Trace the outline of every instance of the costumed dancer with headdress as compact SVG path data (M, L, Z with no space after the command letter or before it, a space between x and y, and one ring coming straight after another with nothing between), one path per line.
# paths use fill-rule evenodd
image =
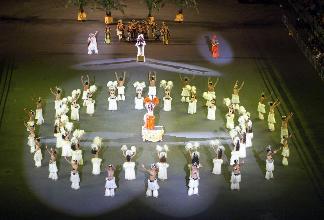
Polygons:
M240 140L239 136L235 136L233 140L234 147L231 153L230 164L230 165L234 165L235 164L235 160L237 160L239 163L240 153ZM238 133L240 128L238 126L235 129Z
M54 91L51 87L50 89L51 93L55 96L55 106L56 114L55 114L57 117L58 113L58 112L60 108L60 106L62 102L61 98L62 90L59 88L57 87L56 86Z
M226 128L230 130L234 128L234 119L235 115L233 111L234 110L228 110L230 111L226 114L225 118L226 116Z
M132 85L135 87L136 91L136 95L134 99L135 107L136 110L140 110L144 109L144 99L142 95L143 91L143 90L145 87L145 82L141 82L141 83L137 81Z
M196 96L197 95L193 94L192 93L191 98L188 104L188 114L194 114L196 113L197 105L197 101Z
M94 113L95 109L95 100L92 98L94 93L96 92L97 88L95 85L91 85L89 89L88 97L86 105L87 106L86 113L90 115L91 117Z
M71 157L72 155L72 153L71 142L69 138L69 134L67 133L62 133L62 137L61 144L62 149L61 156L64 157Z
M172 97L170 96L171 90L173 86L173 82L171 81L161 80L160 85L160 87L164 88L165 92L165 96L163 98L164 105L163 108L164 111L171 111L171 109Z
M246 114L247 118L246 123L246 147L249 148L247 147L252 147L253 132L252 125L253 125L251 119L250 114L248 111Z
M97 41L97 36L98 32L97 30L94 34L92 33L89 34L88 41L88 53L89 55L94 54L92 53L98 54Z
M288 157L290 156L290 152L288 144L289 137L290 139L292 135L289 136L284 138L283 142L283 146L280 148L282 151L281 156L282 154L283 159L282 157L282 163L284 166L288 166Z
M161 30L160 30L162 38L162 41L164 45L168 45L169 43L170 36L170 32L168 27L166 23L164 22L162 22Z
M231 181L231 190L238 190L239 192L240 188L241 176L240 167L241 165L238 160L235 160L233 166L231 178L230 183Z
M56 150L52 148L49 151L47 146L46 145L46 149L50 156L49 165L49 174L48 178L52 179L53 180L57 180L58 178L57 172L58 172L57 166L56 163L57 154Z
M124 33L123 34L124 30L124 23L123 25L122 20L118 20L116 28L116 33L118 37L118 38L120 42L123 37Z
M157 177L159 170L159 169L156 164L151 164L151 165L150 169L146 169L144 165L143 163L141 168L149 174L148 183L146 194L147 197L151 197L152 196L156 198L158 197L158 191L160 187L159 186L157 181Z
M215 58L219 58L220 54L219 56L219 43L217 39L217 36L215 35L214 34L211 40L211 45L212 57Z
M210 141L210 147L213 149L217 156L213 160L213 164L214 164L212 173L217 175L221 174L221 167L223 163L223 161L222 157L225 150L224 146L220 145L221 144L219 140L213 140L215 141Z
M144 100L146 110L147 108L147 112L144 116L144 128L151 130L153 130L155 127L155 121L154 110L155 106L159 104L159 99L156 97L155 96L152 100L150 97L146 97Z
M239 81L237 80L234 85L233 90L232 98L231 101L233 105L234 109L238 109L239 107L240 102L239 95L240 90L242 89L244 85L244 80L239 87L239 84L238 86Z
M81 78L81 82L83 86L82 98L83 102L83 106L86 106L87 101L88 97L89 90L90 86L90 80L88 75L85 76L87 77L85 81L82 74Z
M82 137L85 133L84 130L75 129L73 133L73 137L71 139L72 158L73 161L77 161L78 165L83 165L83 161L82 150L80 147L80 141Z
M34 131L30 131L32 132L29 132L28 140L27 144L30 148L30 153L34 153L35 151L35 135ZM27 124L24 125L27 126Z
M114 197L115 193L115 190L117 187L115 180L114 174L115 168L112 164L109 164L106 169L107 173L105 188L105 196L109 196Z
M79 113L80 105L74 100L73 102L72 100L71 107L71 114L70 116L71 120L79 121Z
M170 165L166 162L167 156L167 151L169 150L167 145L164 145L163 147L159 145L157 145L156 148L159 160L158 164L157 162L156 164L159 170L158 174L158 178L161 180L166 180L167 178L167 169L169 166Z
M288 123L291 118L292 118L293 114L291 111L287 116L282 116L281 132L281 139L280 143L282 143L283 145L284 139L284 138L289 136L288 127Z
M211 105L210 104L211 100L216 99L215 90L215 88L219 81L219 77L214 83L210 77L208 79L207 88L207 92L204 92L203 94L203 98L206 99L206 105L207 107Z
M108 24L107 26L106 24L105 31L105 39L104 40L106 44L111 44L111 29Z
M199 143L197 142L193 143L195 144L189 143L187 143L185 147L185 149L189 152L191 160L191 164L188 165L190 172L188 188L188 196L197 195L198 195L198 189L200 176L199 178L199 168L202 167L199 162L199 157L200 155L198 151L197 151L199 147Z
M99 158L99 153L101 149L102 143L102 138L98 137L95 137L92 144L91 145L91 153L95 156L91 159L92 165L92 174L95 175L99 175L101 171L100 167L101 165L102 160L103 159Z
M35 141L35 147L34 158L35 166L37 167L41 167L41 162L43 158L41 150L40 138L39 137L35 139L36 143Z
M43 124L44 122L44 120L42 112L43 112L42 109L42 101L41 97L39 97L36 103L36 112L35 119L37 120L36 124L39 125Z
M145 56L144 51L146 44L146 42L145 42L143 34L139 34L137 38L137 41L135 45L137 48L137 61L140 62L145 62Z
M108 101L108 110L114 111L117 110L117 98L115 94L116 89L117 85L117 81L109 81L107 84L109 94Z
M128 180L132 180L136 179L135 172L135 162L132 162L131 160L136 154L136 148L135 146L131 146L130 150L126 145L122 145L121 149L124 157L126 158L126 162L124 162L123 167L123 168L125 171L125 179Z
M148 76L149 84L149 88L148 95L152 100L155 96L156 98L156 81L157 79L156 72L152 72L150 71Z
M117 83L117 101L124 101L125 99L125 85L124 87L126 73L124 70L123 76L118 76L117 72L115 72L116 79Z
M266 100L266 98L264 94L265 93L262 93L258 103L257 112L258 110L258 116L260 120L264 120L264 114L266 113L264 101Z
M181 102L189 102L190 98L190 92L191 88L190 84L194 78L195 77L194 74L190 80L186 75L183 79L181 75L182 74L179 74L181 82L182 82L183 86L181 94Z
M216 100L214 99L212 100L211 101L209 107L208 105L208 110L207 119L210 120L215 120L216 110Z
M78 165L77 161L69 161L65 156L65 160L71 165L72 169L70 174L71 188L75 190L81 189L80 188L80 178L78 170Z
M269 103L270 107L269 106L268 122L268 127L270 131L275 131L275 128L274 124L276 123L275 116L275 108L280 104L279 100L274 101L276 102L271 102Z
M266 170L265 179L269 180L275 177L273 175L274 168L274 164L273 155L276 154L277 151L273 151L270 145L266 148L267 155L266 158Z

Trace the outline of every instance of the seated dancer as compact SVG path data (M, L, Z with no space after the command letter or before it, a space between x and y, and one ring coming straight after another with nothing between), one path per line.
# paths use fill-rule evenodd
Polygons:
M143 163L142 166L143 170L147 172L149 175L148 181L148 185L147 189L146 194L147 197L151 197L153 194L153 197L157 198L158 196L159 185L158 185L157 181L157 177L159 170L156 164L151 164L151 168L150 169L146 169Z
M223 158L222 160L223 153L225 150L224 146L220 145L220 141L218 140L213 140L215 141L211 141L210 144L211 148L213 149L216 154L216 158L213 159L213 164L214 164L212 173L217 175L221 174L221 167L223 163Z
M115 168L112 164L109 164L106 170L107 170L107 174L105 188L105 196L109 196L114 197L115 193L115 190L117 187L115 180L114 174Z
M144 109L144 99L142 95L143 91L143 90L145 87L145 82L141 82L141 83L137 81L132 85L135 87L136 91L136 95L134 100L135 104L135 108L136 110L140 110Z
M244 85L244 80L241 84L241 86L238 85L239 81L237 80L234 85L233 90L232 98L231 101L233 105L234 109L238 109L239 107L240 102L239 95L240 90L242 89Z
M149 88L148 95L152 100L155 96L156 98L156 81L157 79L156 72L152 72L150 71L148 76L149 80Z
M81 82L83 86L82 101L83 99L83 106L86 106L86 102L88 98L88 96L90 85L90 80L88 75L86 75L87 79L85 81L82 74L81 78Z
M173 82L171 81L161 80L160 85L160 87L164 88L165 96L163 98L164 105L163 108L164 111L171 111L171 105L172 99L170 95L171 94L171 90L173 86Z
M258 116L260 120L264 120L264 116L265 115L262 115L266 113L264 101L266 100L266 98L264 94L265 93L262 93L260 98L259 101L257 109L258 113Z
M123 167L123 168L125 171L125 179L128 180L132 180L136 179L135 174L135 162L132 162L131 160L136 154L136 148L135 146L131 146L131 147L129 150L126 145L123 145L121 148L123 155L126 159L126 162L124 162Z
M37 167L41 167L41 160L43 159L41 149L40 139L39 137L35 139L36 143L35 141L35 149L34 156L35 166Z
M288 137L289 136L288 127L288 123L291 118L292 118L293 114L291 111L287 116L282 116L281 132L281 139L280 143L284 144L283 143L284 141L284 137Z
M92 53L98 54L97 41L97 36L98 32L97 30L94 34L92 33L89 34L88 41L88 53L89 55L94 54Z
M108 101L108 110L114 111L117 110L117 98L115 94L115 93L117 86L117 81L109 81L107 84L109 94Z
M217 36L215 35L214 34L211 40L211 45L212 57L215 58L219 58L220 54L219 56L219 43L217 39Z
M274 124L276 123L275 116L275 108L280 104L279 100L274 101L276 102L271 102L269 103L270 107L269 106L268 122L268 127L270 131L275 131L275 128Z
M167 156L168 146L166 145L162 146L158 145L156 147L157 153L159 160L158 164L157 162L156 164L159 170L158 174L158 178L161 180L166 180L167 178L167 169L169 166L170 165L166 162Z
M181 94L181 102L189 102L190 98L190 92L191 88L190 84L194 78L195 77L194 74L190 80L186 75L183 79L181 75L182 74L179 74L181 82L182 82L183 86Z
M44 122L42 107L42 101L41 97L39 97L36 103L36 112L35 119L37 120L36 124L39 125L43 124Z
M71 188L75 190L78 190L80 187L80 179L78 171L78 165L77 161L72 161L70 162L65 156L65 160L71 165L72 169L70 177L71 184Z
M91 145L91 153L95 156L91 159L92 165L92 174L95 175L99 175L101 171L101 164L102 160L103 159L99 158L99 153L101 149L102 143L102 138L98 137L95 137L92 144Z
M208 105L208 110L207 119L210 120L215 120L216 110L216 100L214 99L212 100L211 101L209 107Z
M116 79L117 83L117 101L124 101L125 99L125 85L124 87L126 73L124 70L123 76L118 76L117 72L115 72Z
M275 154L276 154L277 151L275 149L274 151L272 150L270 144L266 149L267 153L266 158L266 172L265 179L270 180L270 179L275 177L273 175L274 167L274 161L272 156Z
M234 163L232 171L231 180L230 179L231 185L231 190L238 190L239 192L240 188L240 185L239 185L241 181L241 175L240 168L241 164L237 161L239 160L235 160Z
M49 151L47 146L46 145L46 149L50 156L49 165L49 174L48 178L49 178L56 181L58 178L58 174L57 176L58 169L56 163L57 154L56 150L52 148Z
M192 93L191 98L188 104L188 114L194 114L196 113L197 105L197 101L196 96L197 95L193 94Z

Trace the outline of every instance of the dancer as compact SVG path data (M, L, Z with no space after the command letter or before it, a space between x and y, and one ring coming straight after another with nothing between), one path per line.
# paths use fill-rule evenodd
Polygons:
M234 115L233 110L229 110L229 111L226 115L226 128L230 130L234 128L234 121L235 113Z
M235 138L234 136L233 144L234 142L234 147L231 153L230 164L232 167L235 163L235 161L239 162L240 154L240 139L237 135Z
M207 87L207 92L204 92L203 94L203 98L207 99L206 100L206 105L207 107L211 105L210 104L211 100L216 99L215 91L215 87L216 87L219 81L219 77L215 82L212 81L210 77L208 78Z
M98 54L97 41L97 36L98 32L97 30L94 34L92 33L89 34L88 41L88 55L94 54L92 53Z
M197 195L198 195L198 189L200 176L199 178L199 163L195 162L193 163L188 165L190 170L189 182L188 187L189 187L188 192L188 196Z
M126 73L124 70L123 76L118 76L117 72L115 72L116 79L117 83L117 93L118 93L117 97L117 101L124 101L125 99L125 85L124 87Z
M288 123L291 118L292 118L293 114L291 111L287 116L282 116L281 132L281 139L280 143L284 144L283 143L284 141L284 137L288 137L289 136L288 127Z
M70 176L71 186L72 189L77 190L80 188L80 179L78 170L78 166L77 161L72 161L70 162L65 156L65 160L71 165L72 169Z
M42 112L42 101L41 97L39 97L36 103L36 113L35 118L37 121L37 123L35 124L40 125L44 123L44 120Z
M191 88L190 84L194 78L195 76L194 74L190 80L186 75L183 79L180 73L179 75L180 79L183 85L182 91L181 94L181 102L189 102L190 98L190 92Z
M172 99L170 95L171 94L171 90L173 86L173 82L171 81L161 80L160 85L160 87L164 88L165 96L163 97L164 105L163 110L166 111L171 111L171 107Z
M197 95L193 94L192 93L191 98L188 104L188 114L194 114L196 113L197 105L197 101L196 96Z
M54 91L51 87L50 90L53 95L54 95L55 99L55 106L56 114L55 114L57 117L58 113L58 112L60 108L60 106L62 102L61 98L62 90L59 88L57 87L56 86Z
M216 110L216 100L214 99L212 100L211 101L209 107L208 105L208 110L207 119L210 120L215 120Z
M249 148L247 147L252 147L253 131L252 126L252 122L250 118L250 114L248 111L246 114L247 118L246 125L246 147Z
M57 172L58 172L57 166L56 164L57 154L56 150L52 148L49 151L47 145L46 144L46 149L49 155L50 155L49 166L49 174L48 178L49 178L56 181L58 178Z
M266 98L264 94L265 93L262 93L260 98L259 101L257 109L258 112L258 116L260 120L264 120L264 114L266 113L264 101L266 100Z
M95 109L94 111L95 106L94 108L95 104L95 100L92 99L92 94L90 93L89 92L87 101L86 106L87 106L86 113L90 115L91 116L93 116Z
M114 197L115 195L115 190L117 187L115 180L114 174L115 168L112 164L109 164L107 167L107 174L105 188L105 196L109 196Z
M136 154L136 147L132 145L129 151L126 145L122 145L121 149L124 157L126 158L126 162L124 162L123 167L125 171L125 179L128 180L132 180L136 179L135 174L135 162L132 162L131 160Z
M152 100L155 96L156 98L156 81L157 79L156 72L152 72L150 71L148 76L149 80L149 88L148 95Z
M35 151L35 144L36 146L35 139L35 134L34 132L30 132L28 137L28 141L27 144L30 148L30 153L32 153L32 155Z
M211 45L212 57L215 58L219 58L220 54L219 56L219 43L217 39L217 36L215 35L214 34L211 40Z
M160 30L162 37L162 41L164 45L168 45L169 44L170 36L170 32L168 27L166 23L164 22L162 22L161 30Z
M137 38L137 41L135 45L137 48L137 61L140 62L145 62L145 56L144 51L146 44L146 42L145 42L143 34L139 34Z
M232 171L231 180L230 179L231 185L231 190L238 190L239 192L240 188L240 185L239 185L241 181L241 175L240 168L241 164L237 161L239 160L235 160L234 163Z
M123 35L124 30L124 26L122 22L122 20L118 20L116 29L116 33L118 37L119 41L121 41L121 38L122 40L124 33Z
M83 165L83 161L82 150L80 148L80 144L78 143L73 143L71 149L72 147L72 159L73 161L77 161L78 165Z
M239 84L238 86L239 81L237 80L234 85L233 90L232 98L231 101L233 105L234 109L238 109L239 107L240 102L239 97L239 93L241 89L242 89L244 85L244 80L239 87Z
M240 158L246 158L246 132L243 131L243 133L241 133L240 142L239 157Z
M107 84L108 89L109 89L108 106L108 110L113 111L117 110L117 98L115 94L116 89L117 85L117 81L109 81Z
M88 97L89 90L90 86L90 80L88 75L85 76L87 77L85 81L82 74L81 78L81 82L83 86L82 101L83 99L83 106L86 106L87 101Z
M95 175L99 175L101 171L101 168L100 170L102 160L103 159L99 158L99 153L101 149L102 143L102 138L99 137L95 137L92 144L91 145L91 153L95 156L91 159L92 165L92 174Z
M281 155L283 156L282 160L282 164L285 166L288 166L288 157L290 156L290 152L288 144L289 137L290 139L292 135L289 136L284 138L283 142L283 146L281 148L282 152Z
M157 177L159 170L156 164L151 164L151 168L150 169L146 169L143 163L142 166L143 170L149 174L148 183L146 194L147 197L151 197L153 194L153 197L157 198L158 196L159 185L158 185L157 181Z
M220 145L220 141L218 140L213 140L215 141L211 141L210 144L211 148L213 149L216 154L216 158L213 159L213 164L214 164L212 173L218 175L222 174L221 173L221 167L223 163L223 161L222 157L225 150L224 146Z
M169 149L167 145L164 145L163 147L159 145L156 146L157 153L159 160L158 164L157 162L156 164L159 170L158 174L158 178L163 181L167 179L167 169L169 166L170 165L166 162L167 156L167 152Z
M270 105L268 117L268 127L271 132L275 131L275 127L274 124L276 123L275 116L275 109L280 103L278 99L274 102L270 102L269 105Z
M79 112L80 106L76 101L75 99L73 102L72 100L71 107L71 114L70 116L71 120L79 121Z
M266 149L267 153L266 160L266 172L265 179L269 180L275 177L273 175L274 167L274 161L272 156L275 154L276 154L277 151L274 151L272 150L270 144Z
M72 156L71 141L69 139L69 134L65 133L66 134L62 133L62 138L61 143L62 149L61 156L64 157L70 157Z
M135 104L135 108L136 110L140 110L144 109L144 99L142 95L143 91L143 90L145 87L145 82L141 82L141 83L137 81L133 85L136 89L136 95L134 100Z
M109 45L110 43L111 45L111 29L108 24L107 26L106 24L105 31L105 40L104 38L105 43Z
M36 141L35 144L35 151L34 156L35 166L37 167L41 167L41 162L43 158L42 155L40 142L40 138L38 137L34 140Z

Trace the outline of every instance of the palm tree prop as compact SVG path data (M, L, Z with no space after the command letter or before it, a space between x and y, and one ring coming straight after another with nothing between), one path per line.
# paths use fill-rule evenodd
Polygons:
M152 17L152 12L154 9L158 11L159 11L159 9L163 7L165 3L165 0L144 0L148 10L148 17Z
M178 8L178 12L175 19L174 20L179 22L183 22L184 19L183 14L183 9L186 8L193 8L199 13L198 9L198 5L196 0L171 0L176 6Z
M79 11L78 14L77 20L80 21L85 21L86 19L86 14L84 10L84 7L87 5L88 1L86 0L68 0L66 6L67 7L71 5L77 6Z
M105 24L108 24L113 23L113 17L111 16L111 12L114 10L122 12L124 15L124 9L126 6L126 4L124 4L119 0L96 0L98 3L106 12L105 20Z

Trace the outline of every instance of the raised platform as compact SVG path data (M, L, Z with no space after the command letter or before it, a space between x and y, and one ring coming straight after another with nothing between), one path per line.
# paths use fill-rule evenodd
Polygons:
M147 129L142 126L142 137L143 141L148 141L155 142L162 141L163 136L164 134L164 130L163 126L155 126L153 130Z

